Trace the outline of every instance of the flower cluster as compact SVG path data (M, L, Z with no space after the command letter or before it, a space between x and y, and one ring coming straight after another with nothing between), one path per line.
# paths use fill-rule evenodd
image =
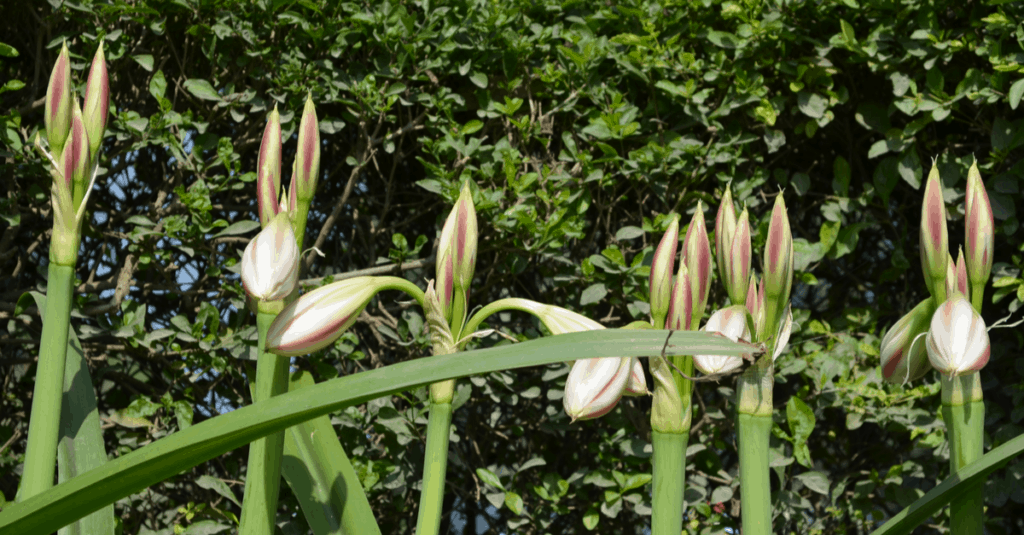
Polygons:
M986 326L979 313L984 287L991 273L994 242L994 225L992 208L976 163L969 170L966 200L965 234L966 254L961 249L955 262L949 252L945 208L937 166L933 165L926 184L922 209L920 237L920 252L925 279L932 297L922 302L893 326L882 340L880 353L883 379L892 382L907 382L925 376L929 365L950 378L978 371L989 361L990 346Z

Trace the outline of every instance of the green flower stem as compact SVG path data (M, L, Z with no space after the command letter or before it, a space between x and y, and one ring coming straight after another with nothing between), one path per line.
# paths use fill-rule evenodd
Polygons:
M653 462L653 488L652 535L678 535L681 531L683 516L683 495L685 487L685 454L687 447L689 433L664 433L652 429Z
M741 524L744 535L771 535L771 502L768 453L772 422L773 365L770 357L766 357L743 372L737 384L738 410L738 429L741 495Z
M257 440L250 445L248 465L240 525L240 534L274 535L281 476L281 466L285 433L278 432ZM257 315L258 337L258 355L254 404L288 392L288 375L290 359L264 351L268 329L279 312L262 310L266 304L261 303L261 310Z
M379 279L379 291L390 290L397 290L405 293L417 301L421 308L425 308L425 295L422 289L421 289L413 283L401 277L387 276L381 276Z
M975 372L970 374L954 378L941 377L942 397L942 415L947 428L950 451L950 475L958 473L966 466L982 456L984 443L984 417L985 411L979 373ZM984 514L983 485L977 484L950 502L950 532L960 535L982 535L984 531Z
M452 403L431 403L430 407L420 503L416 531L416 535L436 535L439 531L442 514L450 429L452 413Z
M48 267L48 280L45 317L41 337L40 349L29 424L29 430L24 469L21 483L20 500L24 500L50 489L53 485L55 471L68 337L68 332L74 281L74 267L52 263Z

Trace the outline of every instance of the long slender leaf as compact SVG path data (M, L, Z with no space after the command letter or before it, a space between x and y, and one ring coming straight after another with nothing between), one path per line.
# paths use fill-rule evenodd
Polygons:
M893 517L881 527L874 531L871 535L889 535L908 534L932 516L942 507L971 489L973 485L981 484L988 475L1004 465L1013 458L1024 453L1024 435L1020 435L987 453L941 483L912 504Z
M297 498L310 527L316 535L352 535L381 533L359 479L336 435L328 415L319 417L289 428L286 433L282 471L283 475ZM295 372L290 378L290 391L311 387L316 384L309 372Z
M740 355L751 352L752 346L703 332L672 332L671 343L666 346L668 331L651 330L647 331L610 329L559 335L511 345L419 359L332 380L262 401L190 427L122 457L108 461L105 465L0 512L0 535L48 534L106 505L251 441L327 413L387 395L447 379L584 358L638 356L692 354Z

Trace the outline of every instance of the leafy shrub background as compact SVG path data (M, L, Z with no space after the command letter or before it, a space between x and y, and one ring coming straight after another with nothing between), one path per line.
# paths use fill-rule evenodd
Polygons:
M924 297L916 250L922 177L935 158L944 182L953 251L962 244L962 201L967 167L976 156L992 198L998 229L994 285L984 315L989 325L1024 302L1018 198L1024 173L1020 103L1024 86L1024 5L1006 1L681 2L431 1L331 2L144 1L12 3L4 7L0 50L2 169L0 264L7 281L1 292L0 492L13 500L24 446L40 320L27 292L44 290L50 221L48 172L28 141L40 127L47 77L62 40L68 40L81 95L89 59L101 38L107 49L114 109L79 265L74 324L92 364L110 454L119 455L248 402L243 368L254 351L254 321L244 307L236 259L255 231L255 158L266 115L275 104L282 112L287 170L302 100L311 91L321 121L322 175L306 238L327 256L305 258L312 284L355 270L398 272L420 284L432 277L433 243L461 181L473 181L482 237L472 303L516 295L567 306L614 326L645 318L649 258L670 210L690 214L701 201L710 222L726 184L755 217L755 251L761 249L773 195L785 194L797 240L796 333L778 365L773 494L779 532L852 533L868 531L949 473L935 376L908 388L879 382L877 347L885 329ZM630 399L601 421L570 424L560 407L567 365L460 380L446 501L452 533L582 533L590 529L641 534L650 512L649 400ZM412 392L333 415L336 430L356 463L384 532L411 532L423 449L424 392ZM717 534L737 525L739 502L731 381L699 385L687 470L688 530ZM118 504L125 534L231 526L244 479L244 448L182 474ZM322 380L428 354L421 312L385 294L335 347L295 362ZM1024 365L1020 329L993 330L993 360L983 373L990 447L1024 432ZM1024 463L1017 462L986 482L991 533L1024 533ZM279 517L283 534L307 531L294 498L285 489ZM542 334L536 321L505 314L489 323L525 339ZM918 531L937 532L941 517ZM711 303L726 301L716 284Z

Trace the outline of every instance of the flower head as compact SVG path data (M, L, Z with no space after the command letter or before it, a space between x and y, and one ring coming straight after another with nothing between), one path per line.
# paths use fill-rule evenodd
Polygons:
M614 408L625 391L630 378L634 363L638 359L632 358L622 358L608 357L602 358L583 359L575 361L566 380L565 393L563 400L564 409L573 421L597 418L606 414Z
M652 318L655 326L660 328L664 325L668 314L672 295L672 278L679 239L679 216L674 214L670 218L670 223L656 249L652 259L650 275L650 304Z
M981 291L989 278L993 264L994 242L994 224L992 207L975 160L969 171L966 198L965 236L967 269L974 291Z
M72 103L74 99L72 94L69 52L65 42L64 43L52 70L46 94L44 122L51 151L55 159L61 155L65 141L69 134L72 120Z
M242 283L248 295L256 300L271 301L282 299L292 293L297 285L299 266L299 252L294 233L288 215L283 213L273 218L269 224L247 245L242 258Z
M934 368L943 374L952 377L963 375L980 370L987 364L990 354L990 341L984 321L962 294L957 293L940 305L932 317L926 340L926 346L929 360Z
M945 300L945 279L947 271L948 241L945 206L942 195L940 179L937 166L933 164L926 185L922 210L920 230L920 252L923 271L931 293L940 301Z
M266 349L281 356L301 356L329 346L354 324L359 315L380 288L376 281L377 277L356 277L326 285L303 295L284 308L268 329Z
M281 210L279 195L281 188L281 167L282 151L280 117L276 105L268 118L263 135L259 152L257 174L257 196L259 217L262 225L266 226Z
M910 312L898 320L887 332L881 341L880 350L882 376L885 381L904 383L923 377L930 369L926 352L926 342L923 335L927 333L933 311L933 301L929 298L921 302Z
M108 75L102 40L92 60L86 87L83 116L90 143L90 154L96 157L104 134L109 112L109 88Z
M747 311L743 305L735 305L719 310L712 314L704 328L705 332L714 332L719 333L733 341L751 341L751 333L747 323ZM737 369L742 366L743 358L731 356L707 355L697 355L693 357L694 365L703 373L711 375L728 373Z

